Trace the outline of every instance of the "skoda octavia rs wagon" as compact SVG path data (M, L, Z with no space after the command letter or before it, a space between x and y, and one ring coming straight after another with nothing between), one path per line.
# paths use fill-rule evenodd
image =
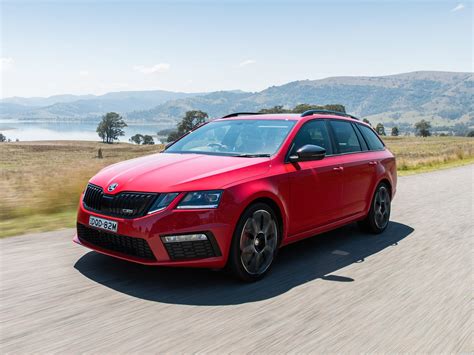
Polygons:
M246 281L256 281L268 272L280 247L356 221L369 232L382 233L389 223L391 202L396 190L396 166L394 157L370 126L347 114L321 110L312 110L299 114L264 114L236 113L206 123L168 146L163 152L119 163L105 168L91 179L81 197L78 211L76 243L111 256L142 264L170 266L220 268L228 267L235 275Z

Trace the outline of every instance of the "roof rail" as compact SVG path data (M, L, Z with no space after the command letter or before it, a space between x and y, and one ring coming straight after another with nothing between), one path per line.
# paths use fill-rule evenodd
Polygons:
M314 110L308 110L302 113L301 116L302 117L309 116L315 114L329 114L347 117L358 120L360 119L356 117L351 115L344 112L330 110L316 109Z
M237 113L232 113L224 116L220 118L228 118L235 117L243 115L257 115L261 113L251 112L235 112Z

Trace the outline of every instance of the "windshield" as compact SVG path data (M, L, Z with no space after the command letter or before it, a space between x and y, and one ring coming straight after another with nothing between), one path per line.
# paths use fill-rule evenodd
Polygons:
M284 120L263 120L224 120L211 122L192 132L175 143L166 150L167 153L196 153L218 155L243 156L255 157L256 156L270 156L276 152L281 145L291 129L294 125L296 121Z

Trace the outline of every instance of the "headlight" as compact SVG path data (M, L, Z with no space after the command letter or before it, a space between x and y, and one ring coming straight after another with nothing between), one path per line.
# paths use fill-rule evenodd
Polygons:
M179 193L162 193L164 194L160 194L151 207L148 212L148 214L150 214L164 209L177 197Z
M177 207L179 209L200 209L217 208L219 204L222 193L222 191L218 190L213 190L209 191L203 191L191 192L187 193L183 199L179 203Z

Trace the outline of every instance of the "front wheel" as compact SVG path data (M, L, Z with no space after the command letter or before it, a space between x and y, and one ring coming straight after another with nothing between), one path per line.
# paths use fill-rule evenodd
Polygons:
M391 198L389 190L387 184L381 183L377 188L374 195L369 213L365 219L359 223L362 228L363 229L375 234L381 233L385 230L388 225L390 216L391 206Z
M228 262L231 270L237 277L244 281L250 282L255 281L261 278L269 271L277 252L279 241L279 224L273 209L265 203L256 203L248 208L241 217L237 225L233 238Z

